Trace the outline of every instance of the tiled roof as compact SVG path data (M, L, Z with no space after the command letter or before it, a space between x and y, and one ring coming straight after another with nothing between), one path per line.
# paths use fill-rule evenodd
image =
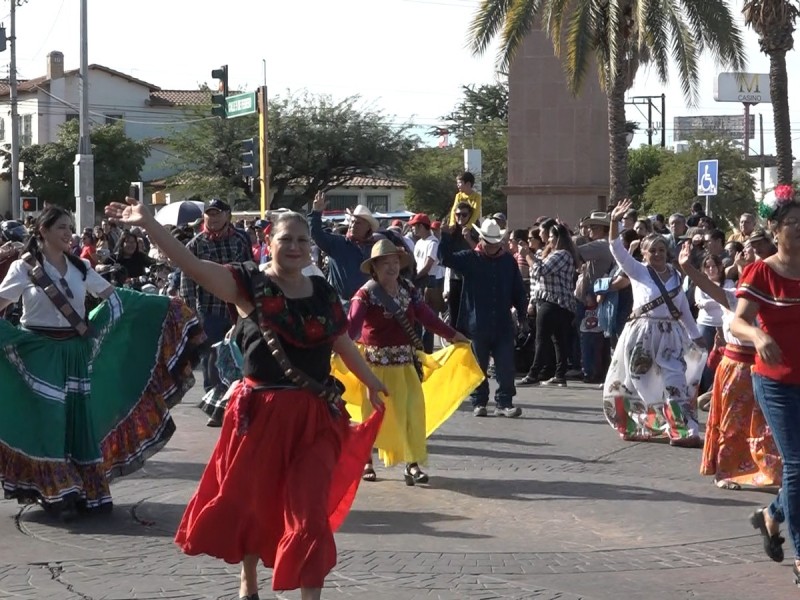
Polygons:
M151 92L161 90L158 86L144 81L121 72L98 64L92 64L87 67L91 70L98 70L140 85L149 89ZM40 77L28 80L18 80L18 92L23 93L33 91L38 87L45 87L49 86L50 80L46 75ZM0 82L0 96L9 95L10 91L9 83L6 79L5 81ZM79 74L79 69L73 69L64 72L65 78Z
M362 176L357 176L346 183L335 186L338 188L404 188L408 187L407 183L402 181L386 178ZM299 178L290 180L289 187L300 187L307 184L307 178Z
M157 90L150 93L150 104L154 106L198 106L209 105L211 92L206 90Z

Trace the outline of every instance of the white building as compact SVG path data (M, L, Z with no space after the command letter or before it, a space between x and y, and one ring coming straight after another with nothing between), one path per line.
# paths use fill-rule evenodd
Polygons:
M127 137L137 140L152 141L151 152L140 175L142 180L146 182L172 175L163 165L166 156L165 147L157 142L169 136L172 130L191 118L187 113L187 107L210 105L210 93L199 90L164 90L160 87L107 67L95 64L89 66L89 80L90 118L93 124L123 122ZM18 105L21 147L37 144L56 142L59 126L69 120L79 118L79 69L64 70L64 54L54 51L47 54L46 75L18 82ZM10 120L9 85L5 82L0 84L0 145L10 145ZM7 174L0 183L0 215L10 209L10 184Z
M332 215L344 213L347 208L351 209L360 204L368 207L372 212L385 213L391 213L405 210L405 192L408 186L405 182L391 179L371 177L356 177L348 183L332 189L326 193L328 204L325 212ZM303 187L290 187L283 197L289 199L303 192Z

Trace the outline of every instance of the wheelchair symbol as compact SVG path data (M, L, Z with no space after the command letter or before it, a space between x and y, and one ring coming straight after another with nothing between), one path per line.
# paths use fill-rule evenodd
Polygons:
M717 193L716 186L709 171L711 165L704 165L704 171L699 180L698 187L699 195L716 195Z

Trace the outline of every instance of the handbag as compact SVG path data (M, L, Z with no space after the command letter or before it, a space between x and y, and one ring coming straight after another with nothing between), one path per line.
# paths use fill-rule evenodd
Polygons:
M243 374L242 370L244 361L241 351L233 336L236 327L234 325L226 334L223 340L213 345L216 350L216 366L221 381L224 385L229 386L235 381L242 378Z
M419 379L422 381L424 377L422 366L416 353L418 351L423 351L423 342L410 322L402 308L396 302L377 281L372 280L366 284L366 289L374 295L385 310L391 314L401 326L411 342L412 348L412 360Z
M41 265L30 252L27 252L20 258L31 267L30 276L32 282L38 287L43 290L56 308L65 318L73 329L82 337L86 337L90 336L92 332L90 327L87 323L75 310L63 293L60 291Z

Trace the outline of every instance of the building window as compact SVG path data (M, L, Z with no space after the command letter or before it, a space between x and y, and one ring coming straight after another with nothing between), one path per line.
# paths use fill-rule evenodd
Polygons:
M5 120L2 118L0 118L0 141L5 141Z
M21 116L21 127L20 144L22 147L26 147L32 145L32 115L28 114Z
M105 125L114 125L122 122L124 115L120 114L105 114Z
M358 204L358 195L327 195L328 203L327 210L335 212L342 212L349 208L352 209Z
M371 212L388 212L389 195L367 195L367 205Z

